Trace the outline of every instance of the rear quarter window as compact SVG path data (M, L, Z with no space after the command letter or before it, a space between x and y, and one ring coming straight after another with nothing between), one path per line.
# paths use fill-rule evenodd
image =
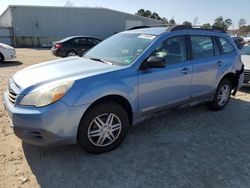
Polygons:
M223 54L228 53L229 53L235 50L234 46L233 46L229 40L225 38L219 37L219 42L222 48L222 52Z

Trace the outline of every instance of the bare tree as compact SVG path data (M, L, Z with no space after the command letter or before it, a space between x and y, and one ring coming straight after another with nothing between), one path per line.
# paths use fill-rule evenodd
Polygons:
M245 25L246 25L246 20L243 18L241 18L238 23L239 28L240 28Z
M74 7L74 5L72 1L68 0L65 4L64 7Z
M193 21L193 25L195 26L199 24L198 20L199 18L200 17L195 17Z

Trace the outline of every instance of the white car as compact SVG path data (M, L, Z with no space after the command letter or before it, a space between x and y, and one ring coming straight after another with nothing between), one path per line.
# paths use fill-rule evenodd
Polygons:
M244 69L244 85L249 85L250 87L250 45L248 45L248 46L244 48L241 50L242 56L242 60L244 64L245 68Z
M250 36L246 37L243 37L245 43L249 43L250 41Z
M8 60L16 58L16 52L14 48L8 45L1 43L0 44L0 62L6 60Z

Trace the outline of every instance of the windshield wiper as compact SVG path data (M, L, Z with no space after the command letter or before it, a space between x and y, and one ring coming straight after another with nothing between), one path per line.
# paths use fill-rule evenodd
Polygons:
M107 64L114 65L114 64L108 61L104 60L100 58L88 57L84 56L85 58L90 59L95 61L99 61L99 62Z
M106 62L99 58L94 58L90 57L89 59L96 61L103 62L101 63L106 63Z

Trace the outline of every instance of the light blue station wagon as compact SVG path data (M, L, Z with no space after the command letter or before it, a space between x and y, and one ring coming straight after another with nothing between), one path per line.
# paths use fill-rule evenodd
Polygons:
M29 143L43 146L47 145L79 143L84 150L93 153L100 153L112 150L122 143L128 131L129 127L162 110L178 106L193 105L202 102L206 102L209 108L217 111L223 109L229 101L231 94L235 94L243 82L243 66L239 50L229 35L222 31L214 28L209 29L193 28L189 26L180 25L176 26L151 27L147 26L137 27L110 37L90 50L82 57L73 57L56 60L31 66L18 72L10 79L8 88L4 95L4 102L7 113L12 122L11 126L18 137L24 141Z

